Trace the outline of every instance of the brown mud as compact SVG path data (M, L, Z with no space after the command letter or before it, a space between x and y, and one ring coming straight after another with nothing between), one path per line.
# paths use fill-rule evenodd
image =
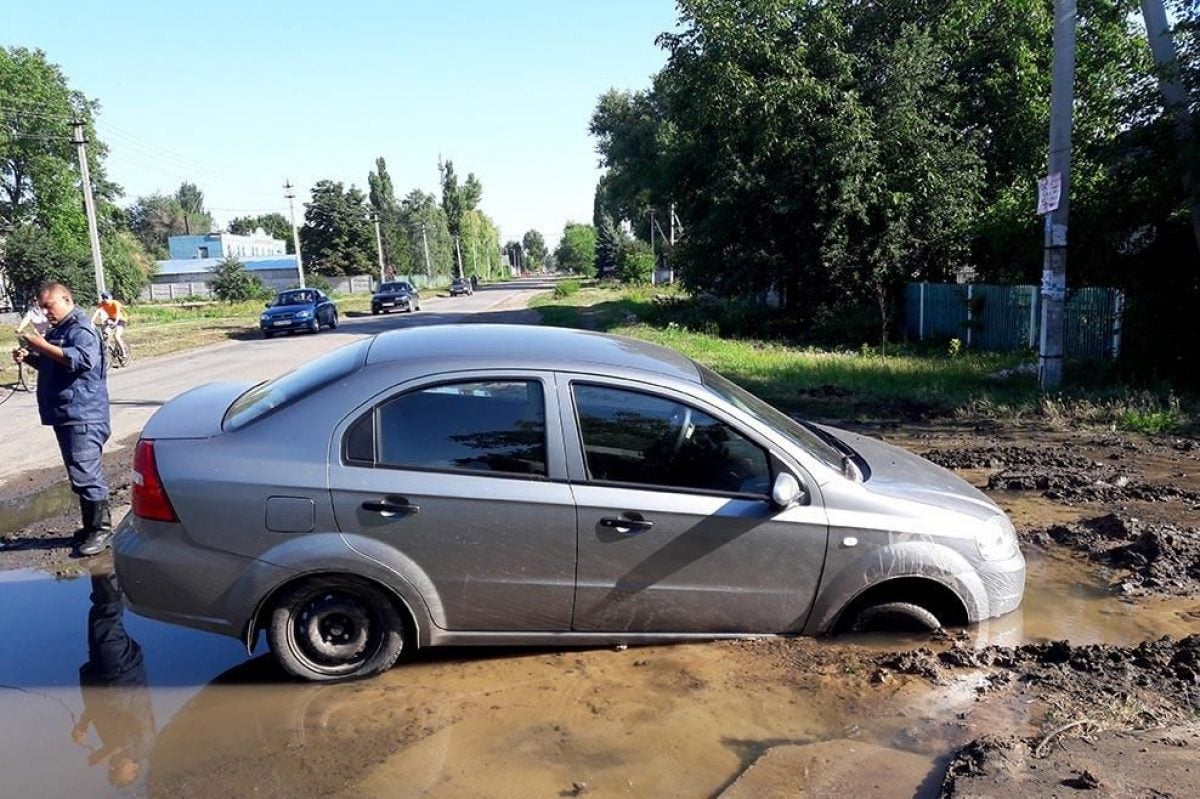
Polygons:
M1023 608L1011 615L932 639L889 636L829 640L773 639L617 650L431 650L372 680L333 687L284 682L268 657L236 665L163 714L142 787L145 795L378 796L408 794L435 796L790 796L795 794L877 796L1064 796L1091 785L1095 795L1194 795L1200 739L1200 575L1197 571L1200 482L1200 449L1190 440L1016 428L939 426L864 430L953 468L1003 506L1018 529L1031 569ZM53 572L70 569L69 538L77 522L73 495L62 496L62 469L50 469L0 493L0 522L39 500L52 516L0 527L0 570L30 567ZM127 494L131 439L106 455L105 466L119 501Z

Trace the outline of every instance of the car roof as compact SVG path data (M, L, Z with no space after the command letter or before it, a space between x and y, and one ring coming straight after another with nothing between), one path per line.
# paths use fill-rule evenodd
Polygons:
M476 323L437 325L398 329L379 334L372 340L365 366L398 361L409 363L420 360L432 360L443 364L453 361L458 368L510 368L594 371L618 374L627 371L650 372L696 383L700 382L699 370L690 359L669 348L642 341L590 331L542 326Z

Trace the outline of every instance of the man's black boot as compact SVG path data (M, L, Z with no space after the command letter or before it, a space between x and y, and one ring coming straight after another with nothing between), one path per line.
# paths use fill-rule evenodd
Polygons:
M90 503L91 512L88 525L90 532L86 539L77 549L80 556L89 556L99 554L110 546L114 533L112 527L109 505L107 499Z
M76 547L83 542L91 534L91 530L89 526L91 518L91 501L79 496L78 500L80 511L81 526L74 531L72 538L73 543Z

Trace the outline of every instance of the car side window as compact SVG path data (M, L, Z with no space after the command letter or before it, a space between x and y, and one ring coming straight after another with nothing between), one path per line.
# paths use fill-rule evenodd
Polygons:
M536 476L547 476L545 405L543 391L540 381L506 380L486 380L441 384L409 392L382 403L374 412L374 461L379 466L440 470L487 472ZM346 447L348 460L357 460L352 454L364 455L369 448L362 445L362 423L356 423L348 432Z
M576 383L572 387L589 479L597 481L741 494L768 495L772 479L766 451L723 422L699 410L671 399L637 391Z

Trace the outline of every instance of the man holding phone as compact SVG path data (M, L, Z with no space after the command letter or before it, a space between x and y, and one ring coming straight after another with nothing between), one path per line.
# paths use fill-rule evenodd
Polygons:
M37 300L51 326L44 336L35 330L21 333L21 346L12 352L15 363L28 363L38 369L37 399L41 424L53 426L72 489L79 497L82 526L76 534L77 554L83 556L98 554L109 547L113 535L109 502L109 488L101 469L102 449L110 434L109 405L103 349L98 331L91 325L87 314L75 305L69 288L60 282L47 282L39 288Z

